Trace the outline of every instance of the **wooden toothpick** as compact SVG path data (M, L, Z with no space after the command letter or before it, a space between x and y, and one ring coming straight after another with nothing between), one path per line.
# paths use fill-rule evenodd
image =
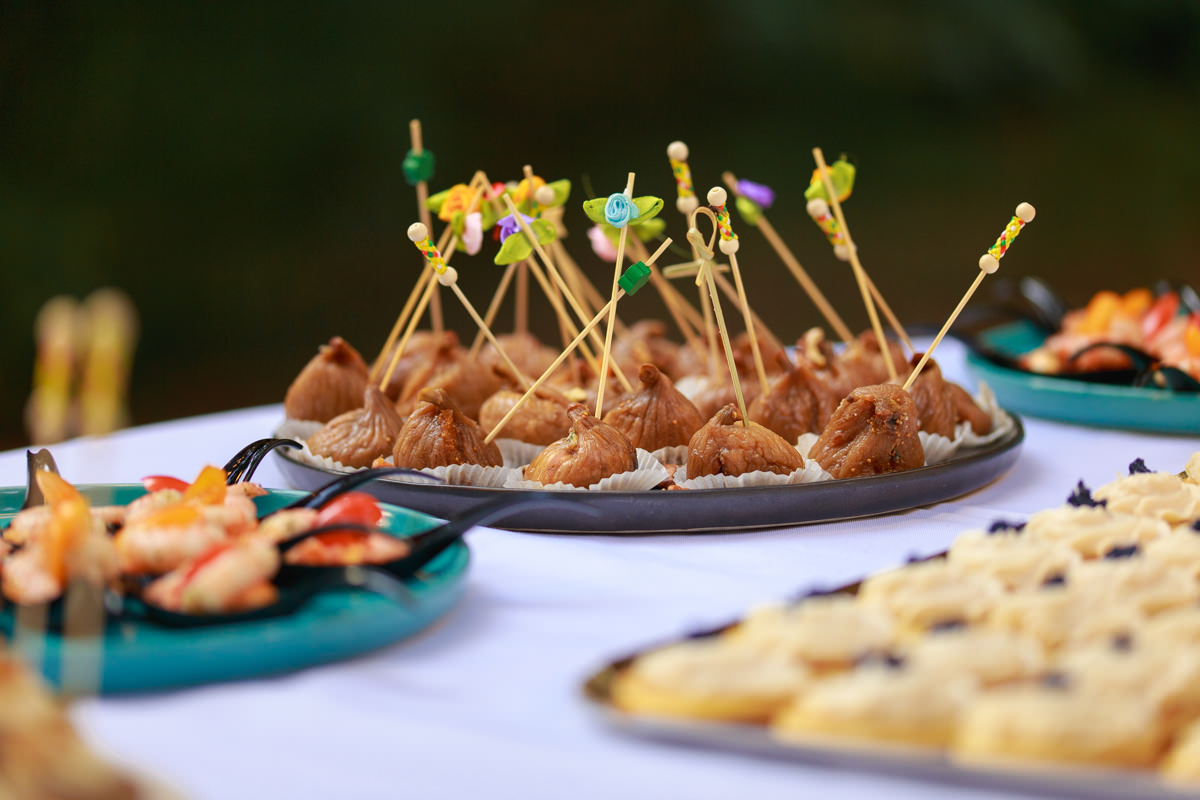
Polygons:
M692 227L694 220L694 213L698 205L688 161L691 152L685 142L677 140L670 143L667 148L667 154L675 180L677 191L676 207ZM710 302L705 298L704 281L698 277L699 301L703 314L703 327L708 346L707 351L709 376L715 375L717 368L717 334ZM692 245L693 260L700 262L699 251ZM705 268L702 262L699 269L702 273Z
M426 205L428 197L428 185L426 180L417 181L416 192L419 219L426 225L427 229L431 228L431 219L430 212ZM430 308L431 326L436 333L440 334L444 328L444 324L439 294L435 291L432 297ZM418 157L424 154L421 124L419 119L412 119L410 123L410 134L412 153Z
M998 270L1000 260L1023 227L1034 219L1037 210L1030 204L1022 201L1016 208L1014 215L994 245L979 259L979 271L973 282L931 344L909 375L902 388L907 391L917 378L939 344L984 278Z
M601 323L610 312L609 305L613 305L628 294L633 294L641 288L649 278L649 269L670 244L672 240L668 238L642 265L648 269L639 270L637 264L633 265L619 277L618 291L612 300L598 311L575 336L554 361L531 385L485 437L485 443L490 443L499 433L517 411L558 368L575 349L581 347L584 339Z
M608 304L608 320L606 328L594 417L602 417L603 401L606 386L608 366L610 362L612 339L615 326L615 312L625 248L629 229L629 218L620 227L610 300ZM628 177L626 186L622 194L628 206L632 206L632 196L635 174L631 172ZM636 206L633 212L636 216ZM608 201L612 203L613 197Z
M747 409L735 361L733 355L730 337L726 325L712 271L712 262L715 257L710 244L706 244L701 233L695 225L695 217L697 213L704 213L711 217L715 227L720 228L715 214L708 208L698 207L689 216L690 224L687 237L703 263L697 280L706 286L715 320L720 332L727 365L733 386L736 400L742 417L742 426L748 426L749 422Z
M765 214L760 213L756 225L762 232L768 242L836 334L848 345L853 340L854 336L848 327L813 281L809 275L769 222ZM737 179L733 173L727 171L723 173L723 181L735 197L741 196L737 186Z
M818 173L825 187L829 203L845 236L853 271L874 332L876 336L890 380L895 380L898 374L884 334L874 302L866 283L865 273L858 258L855 245L849 231L821 149L817 146L812 152L818 167Z
M411 225L407 232L408 237L423 254L436 273L438 284L450 287L472 319L484 334L500 356L506 366L522 385L528 386L530 381L519 368L515 365L497 340L487 323L481 318L477 311L458 285L457 280L457 271L446 263L446 261L430 238L428 228L422 223L418 222Z

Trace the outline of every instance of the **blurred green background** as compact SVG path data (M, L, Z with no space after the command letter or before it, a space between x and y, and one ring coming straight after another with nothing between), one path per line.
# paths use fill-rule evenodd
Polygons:
M548 3L512 0L506 3L160 4L7 3L0 7L0 255L4 262L0 298L0 447L24 443L21 409L31 384L35 311L50 296L118 285L132 294L143 320L131 391L134 423L279 401L292 377L322 342L339 333L373 357L422 264L403 232L416 217L414 194L401 173L410 118L422 119L426 145L437 156L436 192L484 168L494 180L516 179L527 162L544 178L573 180L568 247L603 285L605 268L590 252L578 200L622 190L627 172L637 172L636 192L667 198L668 234L683 240L665 148L676 137L688 141L698 191L718 183L722 169L774 186L778 198L768 217L854 328L866 325L851 276L803 211L813 145L855 156L860 178L845 211L865 266L905 321L941 321L971 282L976 262L1023 199L1040 212L1003 264L1004 275L1042 275L1078 304L1100 288L1124 289L1162 277L1197 278L1200 210L1200 3L1162 0L849 2ZM735 218L751 301L785 339L820 320L758 233ZM464 289L483 307L501 272L483 255L455 259ZM625 318L662 313L648 291L630 301ZM467 316L447 302L448 322L467 332ZM545 306L538 304L540 332L554 331Z

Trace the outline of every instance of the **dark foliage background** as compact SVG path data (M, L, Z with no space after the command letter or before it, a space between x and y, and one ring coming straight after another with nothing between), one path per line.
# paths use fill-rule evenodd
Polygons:
M344 4L122 4L6 3L0 6L0 342L0 446L22 444L21 407L31 384L34 314L49 296L116 284L134 296L143 320L132 394L135 423L280 400L291 377L323 341L339 333L373 356L421 266L403 231L415 217L414 192L402 179L410 118L419 117L438 163L435 191L485 169L495 180L516 178L526 162L544 177L573 179L569 247L598 279L605 271L588 249L578 200L623 189L626 172L636 171L638 192L674 198L664 146L677 137L689 142L698 189L714 185L724 169L773 185L779 196L769 218L854 327L866 324L848 271L834 259L802 208L814 145L857 157L860 180L846 211L864 263L904 319L943 319L971 281L978 256L996 237L1018 200L1034 202L1040 214L1003 265L1005 275L1039 274L1080 303L1098 288L1128 288L1164 276L1197 278L1200 103L1200 3L1163 0L844 2L543 3L363 2ZM786 337L818 318L757 233L742 224L742 259L753 304ZM483 257L456 259L464 288L483 306L500 273ZM658 314L648 291L623 314ZM682 240L682 220L667 206L668 232ZM448 320L465 332L468 319L448 304Z

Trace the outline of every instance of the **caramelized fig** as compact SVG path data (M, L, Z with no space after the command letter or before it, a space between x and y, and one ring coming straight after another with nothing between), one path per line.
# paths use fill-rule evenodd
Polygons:
M716 375L708 377L702 388L690 397L691 400L704 418L710 419L726 405L737 403L733 385L724 366L724 357L722 353L722 365ZM740 381L744 401L748 407L756 400L761 391L761 387L757 379L748 379L743 376Z
M570 419L567 414L568 400L560 393L547 386L543 385L523 404L497 435L501 437L544 446L552 443L565 436L570 428ZM481 407L479 423L483 429L490 432L523 395L523 391L504 389L491 396Z
M953 438L957 420L957 411L939 367L934 360L930 358L919 375L909 388L908 392L916 406L918 413L918 428L928 433ZM893 383L902 385L908 376L908 371L901 370L901 373ZM919 362L921 354L914 354L909 365L911 369Z
M521 371L532 378L542 374L556 358L558 353L545 345L535 335L528 333L501 334L496 337L504 352ZM488 341L479 352L479 362L487 369L507 368L505 361Z
M887 384L858 387L842 401L808 455L834 477L840 478L887 473L924 466L924 451L918 436L918 412L912 397L898 386Z
M464 352L456 333L449 331L438 333L431 331L417 331L410 338L393 371L385 392L394 401L398 400L409 377L415 372L420 371L426 379L452 365ZM376 367L381 378L386 373L396 346L381 355Z
M798 355L794 364L782 350L776 356L777 363L784 369L785 375L774 384L766 395L760 395L750 406L748 410L751 420L759 423L793 443L804 433L821 431L830 418L838 402L832 389L817 375L804 355Z
M625 335L619 338L613 347L612 356L618 360L624 370L630 374L636 371L642 363L651 363L664 372L671 373L675 368L675 363L680 346L667 338L668 327L663 321L656 319L645 319L634 323Z
M566 437L546 447L525 469L525 478L545 484L567 483L580 487L587 487L609 476L634 470L637 465L636 449L630 441L617 429L591 416L583 404L573 403L566 409L571 421L571 430Z
M741 424L742 417L736 406L730 403L717 412L690 440L687 467L688 478L719 474L734 476L756 471L766 471L787 475L804 466L804 459L794 446L777 434L757 423Z
M479 360L462 356L448 366L433 374L424 369L413 372L406 382L396 407L405 415L418 401L418 394L425 389L442 389L461 413L473 419L477 419L482 405L485 400L503 387L504 382L493 370L482 365Z
M363 396L363 407L342 414L334 418L307 440L308 447L314 454L328 457L348 467L358 468L370 466L374 460L391 452L395 439L401 428L402 421L388 397L375 386L367 386Z
M618 406L604 416L604 422L621 431L634 446L653 452L661 448L688 444L691 438L704 424L704 419L690 400L676 390L671 380L653 364L647 363L640 366L638 376L643 388L636 393L625 397Z
M327 422L338 415L359 408L367 382L367 366L358 352L340 337L334 336L327 345L322 345L317 355L311 359L288 388L284 403L285 415L290 419Z
M861 386L880 384L887 381L889 377L878 340L871 329L861 333L837 358L837 367L843 375L843 387L848 395L851 389ZM898 372L903 371L903 367L907 362L903 349L898 342L887 338L887 345L894 366Z
M484 466L502 466L502 457L498 447L493 443L484 444L485 434L478 424L458 409L444 389L422 389L416 406L397 436L393 453L393 461L396 466L417 469L463 464L476 464Z

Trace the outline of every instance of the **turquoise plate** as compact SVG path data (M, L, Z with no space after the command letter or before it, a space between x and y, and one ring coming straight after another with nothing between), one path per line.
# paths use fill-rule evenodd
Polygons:
M110 620L104 639L100 690L103 695L166 689L276 674L355 656L394 643L428 626L452 607L463 592L469 559L468 547L460 542L440 554L421 571L418 578L406 582L413 598L406 606L365 591L333 591L318 594L296 613L275 619L183 630L164 628L143 620ZM44 647L43 672L52 685L59 686L61 658L88 658L95 650L51 634L33 642ZM384 505L383 528L396 535L406 536L434 527L439 519L396 506ZM126 504L145 492L141 484L79 486L94 505ZM4 528L23 502L25 490L21 487L0 489L0 528ZM303 495L299 491L273 491L255 500L261 513L276 509ZM11 608L0 612L0 629L10 635L14 624Z
M973 352L968 354L967 363L973 374L991 387L1002 407L1028 415L1092 426L1177 434L1200 434L1200 394L1174 393L1162 390L1084 382L1064 377L1044 376L999 366ZM1030 323L1022 321L992 328L978 335L979 342L1007 355L1016 356L1029 351L1041 344L1044 336Z

